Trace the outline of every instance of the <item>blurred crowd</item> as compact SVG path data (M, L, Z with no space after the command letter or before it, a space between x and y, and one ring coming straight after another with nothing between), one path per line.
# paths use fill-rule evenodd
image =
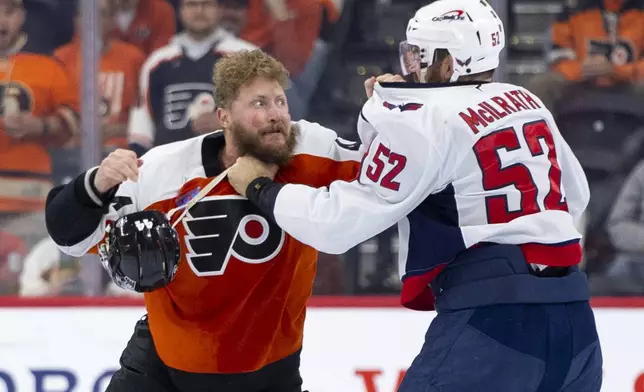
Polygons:
M93 44L99 49L98 79L95 83L100 121L94 132L104 155L116 148L129 148L141 155L154 146L217 130L212 73L214 63L226 53L259 47L282 61L290 72L289 105L293 119L315 120L337 131L344 138L355 139L355 119L365 99L361 81L373 74L398 71L397 43L404 35L406 22L416 8L431 1L320 0L95 0L99 9L99 34ZM44 204L48 191L84 170L81 152L85 131L80 128L81 102L89 100L81 85L83 76L81 30L86 24L78 0L0 0L0 241L0 295L130 295L111 284L95 256L89 255L80 260L61 253L48 237L44 221ZM543 99L558 120L562 133L578 156L590 179L592 202L579 229L585 233L585 267L596 295L644 295L644 102L644 2L639 0L560 0L558 15L541 33L545 44L541 56L548 69L525 78L524 84ZM341 256L320 255L315 292L319 294L380 294L398 292L396 229L391 229ZM512 19L512 0L503 3Z

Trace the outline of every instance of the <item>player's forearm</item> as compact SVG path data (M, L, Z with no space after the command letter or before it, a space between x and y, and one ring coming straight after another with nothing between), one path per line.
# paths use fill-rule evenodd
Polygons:
M61 146L68 142L72 137L78 134L75 120L68 120L58 112L52 115L39 117L28 115L22 120L26 123L21 130L27 133L23 139L27 141L36 142L39 144L47 146ZM69 121L74 121L72 126Z
M249 185L247 192L247 196L267 217L271 218L274 222L295 239L312 247L319 251L330 254L341 254L351 248L349 247L345 249L341 242L334 241L327 231L311 220L302 213L298 212L302 209L297 206L293 206L292 213L289 220L278 212L276 217L276 209L277 199L285 184L278 184L267 178L258 178ZM296 220L291 218L301 214L300 224L296 224ZM326 227L330 227L327 223Z
M105 195L100 195L92 186L94 169L80 175L74 180L66 185L52 189L48 196L46 204L46 221L48 232L57 245L64 247L73 247L84 241L94 233L100 225L107 208L109 200L114 194L114 190Z
M43 118L44 124L44 137L46 143L56 146L61 146L79 133L78 116L73 110L67 107L60 107L54 115L48 116Z
M274 211L277 197L284 184L280 184L273 182L270 178L264 177L260 177L251 182L248 187L246 193L247 198L265 214L276 223Z
M376 222L372 220L372 215L360 208L358 200L348 200L340 203L342 191L334 192L296 184L277 184L267 178L261 178L253 181L247 188L246 195L262 212L295 239L314 248L319 251L329 254L341 254L392 225L396 220L387 224L384 216ZM336 182L340 184L349 184L342 182ZM371 212L377 215L377 210Z

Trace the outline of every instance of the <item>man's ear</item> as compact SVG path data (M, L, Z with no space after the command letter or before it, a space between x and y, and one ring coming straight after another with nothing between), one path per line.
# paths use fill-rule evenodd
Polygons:
M231 123L230 113L229 110L228 110L224 108L218 107L215 113L218 121L222 129L228 129Z

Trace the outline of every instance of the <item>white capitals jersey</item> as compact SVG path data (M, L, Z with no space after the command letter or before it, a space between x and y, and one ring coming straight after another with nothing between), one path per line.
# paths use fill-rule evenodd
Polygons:
M453 258L464 250L481 243L515 244L520 246L528 263L550 266L570 266L581 262L580 234L573 221L583 213L589 200L589 189L583 170L559 131L551 114L537 97L525 89L511 84L466 82L437 86L401 83L376 84L374 96L365 104L358 123L358 132L367 149L357 180L352 182L335 181L329 188L314 189L300 185L286 185L276 199L275 216L278 224L297 239L327 253L340 253L398 223L400 238L400 271L403 282L403 305L428 296L428 285Z

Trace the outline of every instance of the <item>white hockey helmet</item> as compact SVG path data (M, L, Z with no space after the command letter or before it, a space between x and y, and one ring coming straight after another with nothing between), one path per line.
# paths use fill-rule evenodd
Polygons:
M446 49L453 58L453 67L454 73L450 81L454 82L462 75L475 74L492 70L498 67L500 53L505 45L505 32L502 21L490 5L484 0L438 0L431 4L423 7L418 10L408 24L406 35L407 40L400 43L400 60L404 75L417 74L418 80L425 81L427 69L433 64L436 49Z

